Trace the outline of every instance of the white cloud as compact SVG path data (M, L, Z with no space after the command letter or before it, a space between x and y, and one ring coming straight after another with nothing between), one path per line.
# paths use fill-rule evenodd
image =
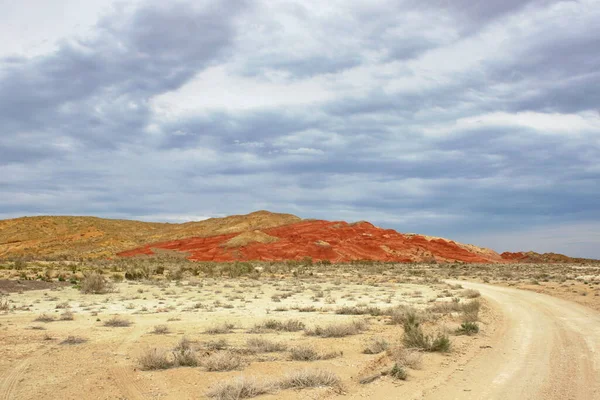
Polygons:
M151 102L153 109L159 118L175 119L196 114L202 114L217 111L245 111L269 108L304 105L312 105L330 100L334 97L323 78L313 78L297 81L290 81L242 76L234 74L233 70L224 65L208 68L199 74L192 80L177 90L154 97Z
M16 55L30 57L55 51L57 42L79 36L85 36L93 34L93 29L97 21L104 15L111 11L116 4L125 5L121 0L88 0L84 1L74 0L19 0L18 2L10 1L0 2L0 36L2 40L0 44L0 57ZM128 0L129 7L142 1L140 0Z
M589 111L573 114L548 113L528 111L511 113L503 112L494 112L457 119L453 124L444 123L424 127L422 132L432 137L442 137L452 134L459 134L474 130L497 127L532 129L540 134L555 135L570 135L593 134L600 135L600 114L594 111Z

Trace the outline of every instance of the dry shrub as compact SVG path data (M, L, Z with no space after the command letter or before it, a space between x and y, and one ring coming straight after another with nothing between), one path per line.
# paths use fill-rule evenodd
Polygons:
M479 291L472 289L467 289L461 292L461 294L462 297L473 299L474 298L480 297L481 295Z
M131 321L122 317L118 316L114 316L109 319L109 320L105 321L103 325L109 327L127 327L131 325L132 323Z
M228 343L226 339L218 339L220 340L209 341L204 343L204 347L209 350L215 351L216 350L222 350L228 347Z
M155 325L151 333L156 334L165 334L169 333L169 327L166 325L163 324L159 325Z
M288 348L284 343L272 341L267 339L261 338L251 338L247 340L247 346L253 351L258 353L279 352L284 351Z
M302 330L305 328L305 324L298 320L292 319L284 321L281 321L273 319L269 319L259 324L257 324L248 332L253 333L260 333L269 330L288 332L294 332Z
M173 349L172 353L175 366L186 366L193 367L198 366L199 362L195 352L191 345L191 342L187 338L183 337L179 342Z
M309 370L307 369L293 372L280 379L272 381L259 381L253 378L239 377L233 380L229 380L219 383L208 391L205 395L209 398L217 400L235 400L251 398L266 394L273 393L279 390L292 389L301 389L321 387L334 387L342 390L340 378L333 373L321 370Z
M271 383L250 378L238 377L236 379L219 383L207 392L206 397L217 400L235 400L251 398L272 392L275 389Z
M444 301L442 302L437 302L428 308L428 310L435 313L448 314L455 312L459 312L462 311L462 304L453 301L449 302Z
M388 356L397 364L413 369L420 369L422 366L422 353L413 349L408 349L401 347L396 347L388 350Z
M305 334L309 336L317 336L327 338L336 338L359 334L360 333L368 329L368 325L364 320L359 320L348 323L334 324L322 327L321 326L317 326L312 329L306 329Z
M387 350L389 347L389 343L383 338L373 338L366 347L363 351L364 354L378 354L382 352Z
M74 320L74 313L70 311L64 311L60 316L60 320L65 321L69 321Z
M282 389L300 389L320 387L341 387L341 381L339 377L332 372L321 370L312 370L306 369L304 370L294 371L278 381L278 387Z
M295 361L310 361L323 360L335 358L341 356L341 352L336 352L322 353L318 351L313 347L309 345L302 345L294 347L290 351L291 359Z
M240 369L244 366L244 362L240 356L236 354L229 351L221 351L212 354L205 358L201 362L202 366L208 371L228 371Z
M97 273L92 273L82 278L80 289L82 293L89 294L103 294L111 292L113 289L112 283L107 280L101 275Z
M88 339L80 337L74 336L69 336L59 344L66 345L75 345L84 343L88 341Z
M55 321L55 317L51 316L47 314L44 313L40 315L35 319L34 318L34 322L43 322L48 323L46 322L51 322Z
M154 348L152 349L148 349L138 358L138 362L142 370L158 370L171 368L173 365L173 361L171 360L167 351Z
M479 313L481 306L481 302L477 299L467 303L462 304L463 322L472 323L479 321Z
M231 323L226 322L221 324L215 325L206 329L204 333L209 334L225 334L230 333L233 331L231 330L235 328L235 325Z
M403 306L398 306L388 311L390 318L389 323L393 325L403 325L407 323L411 323L412 324L417 323L421 323L431 319L431 315L418 310L413 307Z
M9 311L10 309L10 307L8 299L4 299L0 298L0 311Z

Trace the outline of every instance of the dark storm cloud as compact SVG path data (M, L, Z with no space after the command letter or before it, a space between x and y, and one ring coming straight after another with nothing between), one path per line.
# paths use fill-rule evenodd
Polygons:
M107 17L99 22L94 37L62 42L55 53L30 59L9 59L4 63L0 77L0 119L6 134L18 135L25 131L42 127L53 134L69 135L83 141L89 140L100 146L113 146L130 136L137 136L148 120L147 98L177 88L214 59L231 42L234 32L229 20L230 6L241 6L240 1L230 1L218 7L214 6L198 11L180 2L170 6L151 6Z
M600 90L600 34L595 16L600 14L593 2L523 1L439 1L427 3L410 1L333 2L326 8L314 1L291 3L227 1L210 3L200 8L180 2L162 6L152 1L132 10L120 8L100 19L89 37L64 39L54 52L34 57L7 56L0 61L0 218L29 214L92 214L110 217L171 220L249 212L260 208L295 213L307 217L372 221L381 226L477 242L478 235L536 227L598 223L600 215L596 200L600 195ZM200 91L177 92L201 79L203 72L216 68L224 74L222 82L202 82ZM241 107L211 98L232 91ZM167 107L157 106L156 97L170 91L174 100ZM600 257L592 247L576 247L577 254ZM524 233L521 250L535 243Z

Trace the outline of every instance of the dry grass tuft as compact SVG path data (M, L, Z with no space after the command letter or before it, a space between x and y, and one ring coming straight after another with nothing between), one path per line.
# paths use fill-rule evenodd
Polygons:
M473 299L474 298L480 297L481 295L479 291L472 289L467 289L461 292L461 294L462 297Z
M288 348L284 343L272 341L267 339L261 338L251 338L247 340L247 346L253 351L258 353L279 352L284 351Z
M291 359L295 361L310 361L323 360L335 358L341 356L341 352L336 352L322 353L318 351L313 347L309 345L302 345L294 347L290 351Z
M0 298L0 311L9 311L10 309L10 307L8 299L4 299Z
M242 358L238 355L229 351L221 351L212 354L209 356L201 360L202 366L208 371L228 371L242 369L245 364Z
M74 313L70 311L64 311L60 316L60 320L65 321L70 321L74 320Z
M204 333L209 334L227 334L232 332L232 331L235 327L235 325L231 323L226 322L221 324L215 325L206 329Z
M104 294L113 291L113 286L111 282L110 282L101 275L97 273L93 273L84 277L81 283L80 289L82 293L89 294Z
M138 362L142 370L159 370L171 368L173 365L173 361L171 360L167 351L157 349L153 348L154 349L148 349L138 358Z
M194 367L198 366L199 362L195 352L191 345L191 343L188 339L184 337L180 341L177 345L173 350L172 355L173 355L174 365L179 366L183 366Z
M156 334L165 334L169 333L169 327L166 325L162 324L160 325L156 325L151 332L151 333Z
M88 341L88 339L80 337L74 336L68 336L66 339L61 342L60 343L60 344L65 345L75 345L84 343Z
M304 369L306 370L301 370L290 373L278 382L278 386L282 389L300 389L322 387L341 387L341 381L339 377L332 372L321 370L314 370Z
M46 322L44 323L52 322L56 320L55 317L49 315L44 313L44 314L39 315L38 317L34 319L34 322Z
M363 351L364 354L378 354L382 352L387 350L389 347L389 342L383 338L373 338L365 348Z
M365 321L361 320L357 320L349 323L335 324L330 325L322 327L321 326L317 326L312 329L305 329L305 334L309 336L317 336L325 338L336 338L359 334L360 333L368 329L368 325Z
M273 319L269 319L259 324L257 324L248 332L253 333L261 333L270 330L288 332L294 332L302 330L305 328L305 324L298 320L292 319L284 321L281 321Z
M122 317L118 316L114 316L107 320L105 321L103 325L109 327L127 327L131 325L132 323L131 321Z
M235 400L251 398L270 393L275 390L271 383L250 378L239 377L233 380L221 382L207 392L206 397L217 400Z
M395 363L400 365L406 367L417 370L422 367L422 353L416 350L412 349L408 349L401 347L396 347L388 350L388 355Z

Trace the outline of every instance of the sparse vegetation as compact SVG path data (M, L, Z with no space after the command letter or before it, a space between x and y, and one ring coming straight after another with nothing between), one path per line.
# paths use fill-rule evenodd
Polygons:
M229 380L219 383L207 392L206 397L217 400L238 400L256 397L260 395L271 393L274 389L273 384L265 381L259 381L255 379L242 377L239 377L232 380Z
M7 299L0 297L0 311L9 311L10 309L10 307L8 299Z
M318 369L314 370L304 369L306 370L301 370L290 373L283 378L278 382L278 386L282 389L302 389L320 387L339 387L341 384L341 380L337 375L331 372Z
M406 371L403 366L397 363L396 362L390 371L389 375L394 378L400 380L406 380L408 376L407 372Z
M157 325L153 327L153 329L151 333L156 334L165 334L169 333L169 328L167 325L161 324L162 325Z
M131 321L120 316L114 316L109 319L105 321L103 325L107 327L127 327L131 325L132 323Z
M305 329L305 334L308 336L317 336L327 338L336 338L348 336L355 335L364 331L368 329L368 324L364 321L358 320L349 323L333 324L325 326L316 326L311 329Z
M247 341L247 346L252 350L259 353L278 352L284 351L288 348L284 343L272 341L267 339L261 338L249 338Z
M416 319L408 318L403 325L404 329L403 343L407 348L418 349L430 352L450 352L451 344L447 334L441 332L434 336L425 334L419 322Z
M477 334L479 331L479 326L474 322L463 322L460 327L456 331L457 334L462 335L469 335L469 336Z
M450 287L431 271L445 266L403 265L372 263L337 264L331 267L314 261L313 266L296 263L252 263L253 268L261 268L260 274L234 278L218 263L195 263L172 261L155 264L143 258L87 264L81 263L68 268L54 267L52 276L64 275L65 283L75 279L75 286L80 287L79 279L93 271L114 281L112 276L136 273L139 278L118 283L118 291L96 296L84 296L74 293L73 286L45 289L28 301L18 294L10 296L10 308L19 312L27 307L54 320L72 311L77 311L75 324L46 325L50 332L52 327L63 330L83 322L97 320L96 326L126 326L133 322L139 323L141 348L132 353L140 370L159 370L179 368L166 374L204 374L197 384L198 390L213 399L249 398L264 394L285 398L284 389L324 386L339 388L340 378L323 380L321 375L307 374L308 370L289 373L296 365L315 366L340 374L344 381L366 383L385 377L378 385L392 385L392 379L420 379L445 357L429 357L425 370L413 375L412 371L420 368L426 351L446 352L451 348L450 339L442 328L441 321L452 327L452 334L471 335L484 301L466 294L465 288ZM265 366L277 376L264 379L234 379L250 363L257 367ZM44 345L56 346L67 334L53 331L54 341ZM460 349L472 341L465 337L453 337ZM110 336L132 334L130 330L111 330ZM43 339L44 332L25 331L39 341ZM94 348L106 340L102 334L94 337ZM458 265L456 279L465 279L462 265ZM190 335L189 339L168 339L184 332ZM344 353L334 350L344 341ZM43 277L50 268L45 266L39 272ZM146 376L153 378L165 373L156 372ZM273 304L270 298L279 299L281 303ZM341 360L325 361L337 357L345 357ZM487 311L481 317L487 323ZM301 313L319 312L311 315Z
M472 289L465 289L461 294L461 296L467 298L471 299L476 298L481 296L481 294L479 291Z
M86 338L84 338L76 336L69 336L59 344L66 345L75 345L84 343L88 341Z
M250 333L261 333L267 330L279 331L288 332L294 332L302 330L305 328L305 324L298 320L293 319L282 321L271 319L263 322L254 326L250 331Z
M142 354L138 359L138 361L142 370L158 370L171 368L173 366L173 362L170 358L168 352L164 350L160 350L155 348L145 350Z
M242 358L238 355L232 352L226 351L218 351L201 360L202 366L208 371L229 371L234 370L241 369L245 364Z
M183 337L177 345L173 350L173 361L174 365L179 366L184 366L193 367L198 366L199 362L195 352L192 347L190 341Z
M385 351L389 348L389 342L383 338L373 338L368 344L363 351L364 354L378 354Z
M108 281L105 277L97 273L92 273L84 277L80 284L81 288L80 289L82 293L89 294L103 294L108 293L113 290L112 283Z
M297 361L312 361L330 359L338 357L342 354L338 352L334 352L322 353L318 351L313 347L307 344L294 347L290 350L290 355L292 360Z
M34 319L34 322L44 322L46 323L56 321L56 318L47 314L42 314L40 315Z
M65 321L70 321L74 320L74 313L70 311L66 310L68 311L64 311L60 316L60 320Z
M226 322L216 325L215 325L206 329L204 333L209 334L227 334L232 332L232 331L235 327L235 325L231 323Z

